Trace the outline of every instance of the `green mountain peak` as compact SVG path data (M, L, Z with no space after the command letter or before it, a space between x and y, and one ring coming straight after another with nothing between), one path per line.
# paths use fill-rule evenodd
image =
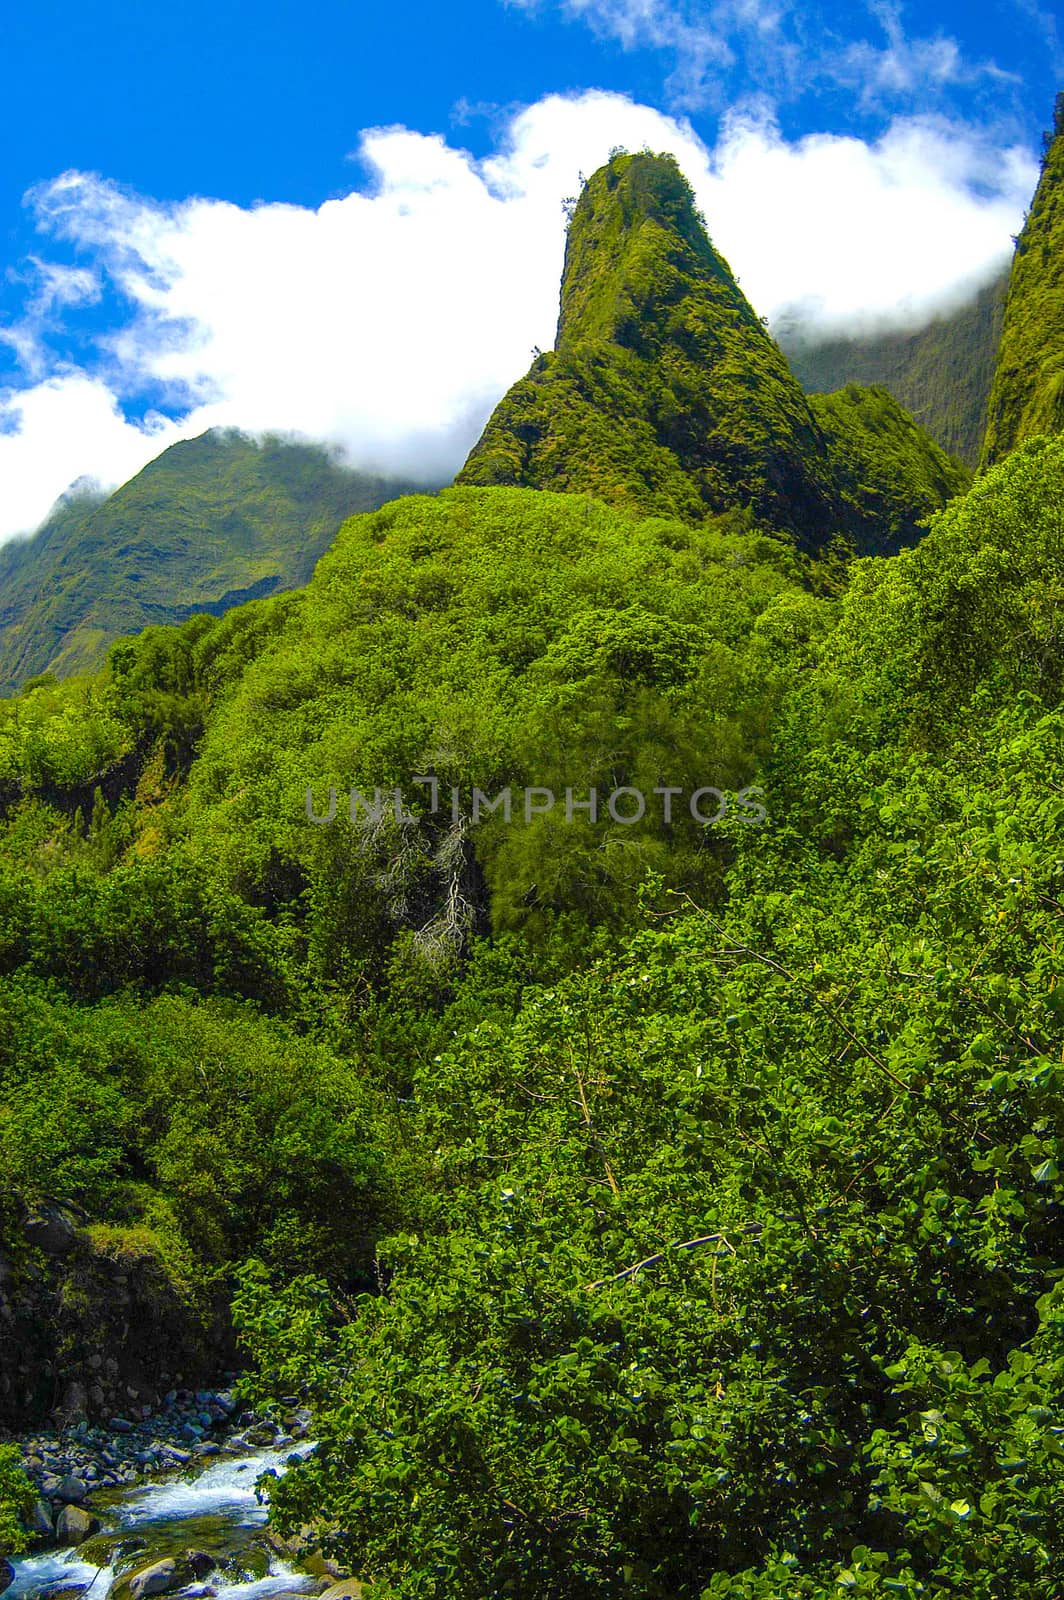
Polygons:
M836 534L846 534L859 549L889 548L916 537L917 522L965 485L965 473L883 396L877 428L862 424L841 478L835 444L838 416L826 427L707 234L688 183L671 156L618 154L589 179L575 207L568 233L556 349L536 357L529 372L501 401L457 481L475 487L513 485L586 493L641 514L666 514L694 523L737 509L767 527L787 531L805 548L820 549ZM872 439L886 439L889 464L866 450ZM852 472L852 456L865 452L861 472Z
M729 267L711 245L687 182L672 156L617 154L587 182L574 210L567 241L556 346L559 351L585 337L605 337L638 350L646 336L666 332L668 325L665 309L685 278L716 280L735 311L757 321L738 289Z

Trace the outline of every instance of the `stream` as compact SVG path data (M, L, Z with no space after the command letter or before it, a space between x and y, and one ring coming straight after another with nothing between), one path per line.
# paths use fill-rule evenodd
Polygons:
M265 1535L267 1508L256 1496L256 1481L265 1470L282 1475L293 1452L291 1446L282 1452L265 1450L244 1456L215 1459L195 1475L153 1482L93 1498L93 1510L103 1529L78 1548L51 1550L14 1561L15 1577L3 1600L34 1600L48 1590L58 1588L86 1589L86 1600L105 1600L111 1584L121 1574L187 1550L206 1551L218 1564L205 1580L182 1592L200 1596L218 1595L219 1600L262 1600L278 1594L317 1594L322 1583L286 1563L270 1548ZM314 1447L305 1443L294 1453L307 1454Z

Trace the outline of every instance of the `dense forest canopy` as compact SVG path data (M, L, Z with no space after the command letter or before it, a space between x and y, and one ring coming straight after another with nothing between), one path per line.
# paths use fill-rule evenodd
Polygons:
M303 1531L382 1599L822 1600L845 1593L943 1600L1054 1600L1064 1585L1064 1332L1059 1214L1064 1195L1064 713L1064 438L1042 400L1064 346L1050 315L1016 414L1036 416L973 484L881 386L806 398L709 240L669 159L620 154L587 183L571 223L557 345L501 403L454 489L398 499L347 520L304 587L119 640L95 675L40 678L0 704L0 1238L16 1308L0 1328L5 1373L17 1372L20 1339L50 1380L0 1384L3 1421L29 1427L101 1351L126 1339L191 1372L242 1355L248 1396L309 1399L320 1447L272 1489L272 1516L281 1532ZM1021 382L1015 298L1052 290L1056 246L1034 290L1031 242L1017 256L991 423ZM27 1242L26 1217L65 1207L78 1242L57 1266ZM100 1289L118 1266L138 1297L139 1327L122 1335ZM0 1540L23 1539L18 1473L0 1460ZM1056 139L1032 218L1060 201Z

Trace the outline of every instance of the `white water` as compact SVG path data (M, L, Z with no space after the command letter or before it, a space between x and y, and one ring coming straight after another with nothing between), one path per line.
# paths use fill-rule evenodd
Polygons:
M17 1600L17 1597L35 1595L48 1586L59 1583L93 1585L86 1600L104 1600L112 1577L110 1569L103 1569L79 1560L75 1548L64 1551L55 1551L14 1561L15 1577L13 1583L4 1593L8 1600Z
M266 1523L268 1507L256 1497L256 1479L271 1469L278 1477L284 1474L286 1460L295 1453L305 1457L314 1447L305 1445L288 1447L283 1453L266 1451L246 1458L218 1458L192 1479L172 1479L166 1482L145 1484L111 1508L120 1527L138 1530L159 1522L170 1522L186 1518L221 1515L243 1527Z
M144 1484L110 1505L104 1515L105 1531L118 1533L126 1529L144 1533L163 1524L169 1529L187 1519L218 1516L240 1529L265 1524L268 1508L256 1495L256 1481L267 1470L283 1476L287 1459L293 1454L308 1455L315 1446L303 1444L278 1452L262 1452L243 1458L219 1458L193 1478ZM76 1548L27 1557L13 1563L16 1575L3 1600L31 1600L48 1586L59 1583L90 1585L86 1600L104 1600L115 1575L110 1568L99 1568L80 1559ZM227 1582L220 1573L210 1573L208 1581L221 1600L265 1600L273 1594L305 1588L309 1580L284 1562L274 1560L268 1577L248 1582Z

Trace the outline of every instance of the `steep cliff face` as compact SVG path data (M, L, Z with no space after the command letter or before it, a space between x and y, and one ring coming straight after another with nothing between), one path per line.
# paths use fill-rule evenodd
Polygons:
M737 507L760 523L789 532L804 548L819 549L841 533L862 549L883 547L877 518L882 486L873 478L840 474L830 437L775 344L707 236L687 183L671 157L619 154L589 180L575 208L568 236L556 349L537 357L530 371L501 401L457 481L474 486L517 485L587 493L642 513L665 513L693 522ZM913 437L920 460L936 448L914 427ZM927 508L915 494L909 535Z
M1041 178L1028 216L1017 242L1006 305L1000 349L990 398L982 465L988 468L1028 437L1064 430L1064 93L1057 100L1053 135L1048 143Z
M812 395L836 392L852 384L884 387L942 449L973 470L981 456L989 395L1000 342L1008 278L1007 269L965 305L919 329L861 337L816 341L800 325L778 330L778 339L803 390Z

